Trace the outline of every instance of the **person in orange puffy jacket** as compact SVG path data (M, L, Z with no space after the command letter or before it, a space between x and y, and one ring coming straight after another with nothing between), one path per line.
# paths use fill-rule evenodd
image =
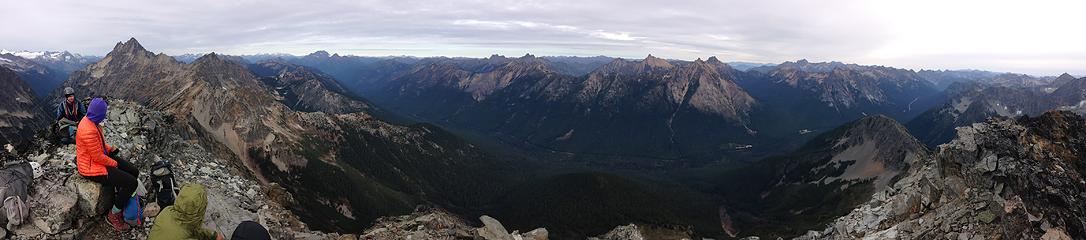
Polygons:
M105 120L108 106L102 98L94 98L89 104L86 116L80 121L75 138L77 154L77 171L84 177L90 180L101 184L105 187L114 187L113 207L107 217L108 222L118 231L128 230L128 224L124 222L123 210L129 202L130 198L137 188L138 169L129 162L119 157L119 150L106 144L100 125Z

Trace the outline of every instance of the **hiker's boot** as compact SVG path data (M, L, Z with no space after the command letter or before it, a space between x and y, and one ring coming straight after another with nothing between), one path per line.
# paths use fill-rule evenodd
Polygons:
M128 230L129 226L124 220L123 211L111 212L106 216L108 222L111 224L116 231L121 232Z
M142 224L142 219L124 219L124 222L128 225L134 227L140 227Z

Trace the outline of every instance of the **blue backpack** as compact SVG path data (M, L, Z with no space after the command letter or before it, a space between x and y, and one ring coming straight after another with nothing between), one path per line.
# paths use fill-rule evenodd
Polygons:
M130 225L135 226L141 226L143 222L143 202L139 196L132 196L129 200L128 204L123 211L124 218L126 222Z

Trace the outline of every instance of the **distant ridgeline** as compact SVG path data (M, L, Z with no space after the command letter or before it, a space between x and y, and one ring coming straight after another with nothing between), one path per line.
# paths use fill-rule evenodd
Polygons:
M1077 202L1061 200L1083 185L1075 176L1082 167L1065 161L1081 158L1081 137L1069 128L1083 124L1074 113L1086 113L1086 79L1071 76L1043 77L975 71L915 71L888 67L802 60L777 64L726 63L714 57L691 61L667 60L651 56L638 60L603 57L504 57L472 58L356 57L320 52L300 57L285 55L224 56L215 53L174 57L152 53L131 38L101 58L59 54L0 53L0 97L14 101L0 101L0 133L6 144L26 140L48 123L50 99L59 99L63 87L73 87L82 95L122 99L166 114L184 138L248 170L243 175L263 184L280 186L289 193L283 204L312 230L361 234L381 217L411 214L420 205L435 206L470 220L484 214L495 216L513 229L547 228L554 239L574 239L600 235L631 223L647 238L670 236L727 238L756 235L766 237L885 236L886 226L934 231L922 224L913 227L909 221L925 214L921 209L960 213L950 202L969 200L970 212L1013 221L1008 223L943 219L987 230L1021 223L1022 235L999 235L1005 238L1029 238L1052 234L1083 238ZM1041 162L1051 183L1031 180L1024 170L1004 169L1002 163ZM986 148L997 158L960 163L952 157ZM888 216L880 226L855 226L857 217L869 212ZM908 207L892 214L869 208L888 201ZM828 223L859 231L849 233L825 228ZM911 189L926 196L903 196L899 189ZM992 144L1021 145L1015 152ZM1017 140L1006 134L1018 130L1026 131ZM966 186L1004 188L968 191ZM1000 161L999 169L987 170L992 161ZM908 235L919 238L952 236L944 235ZM1055 185L1057 193L1038 192ZM936 171L955 177L938 178Z

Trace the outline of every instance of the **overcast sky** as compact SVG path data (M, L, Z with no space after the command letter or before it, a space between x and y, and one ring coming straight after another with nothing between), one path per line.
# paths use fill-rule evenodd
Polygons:
M839 61L917 69L979 69L1049 75L1067 72L1081 76L1086 73L1086 1L1015 1L971 0L846 1L836 0L742 1L642 1L638 0L452 1L369 0L359 1L318 0L314 1L192 0L174 1L114 0L76 1L40 0L32 1L7 1L0 17L0 50L64 50L93 55L105 55L115 43L135 36L148 50L170 54L217 52L229 54L284 53L303 55L320 49L342 54L378 56L395 55L480 57L495 54L518 56L527 53L538 55L602 55L640 59L647 55L686 60L716 56L725 61L777 62L804 58L814 61Z

